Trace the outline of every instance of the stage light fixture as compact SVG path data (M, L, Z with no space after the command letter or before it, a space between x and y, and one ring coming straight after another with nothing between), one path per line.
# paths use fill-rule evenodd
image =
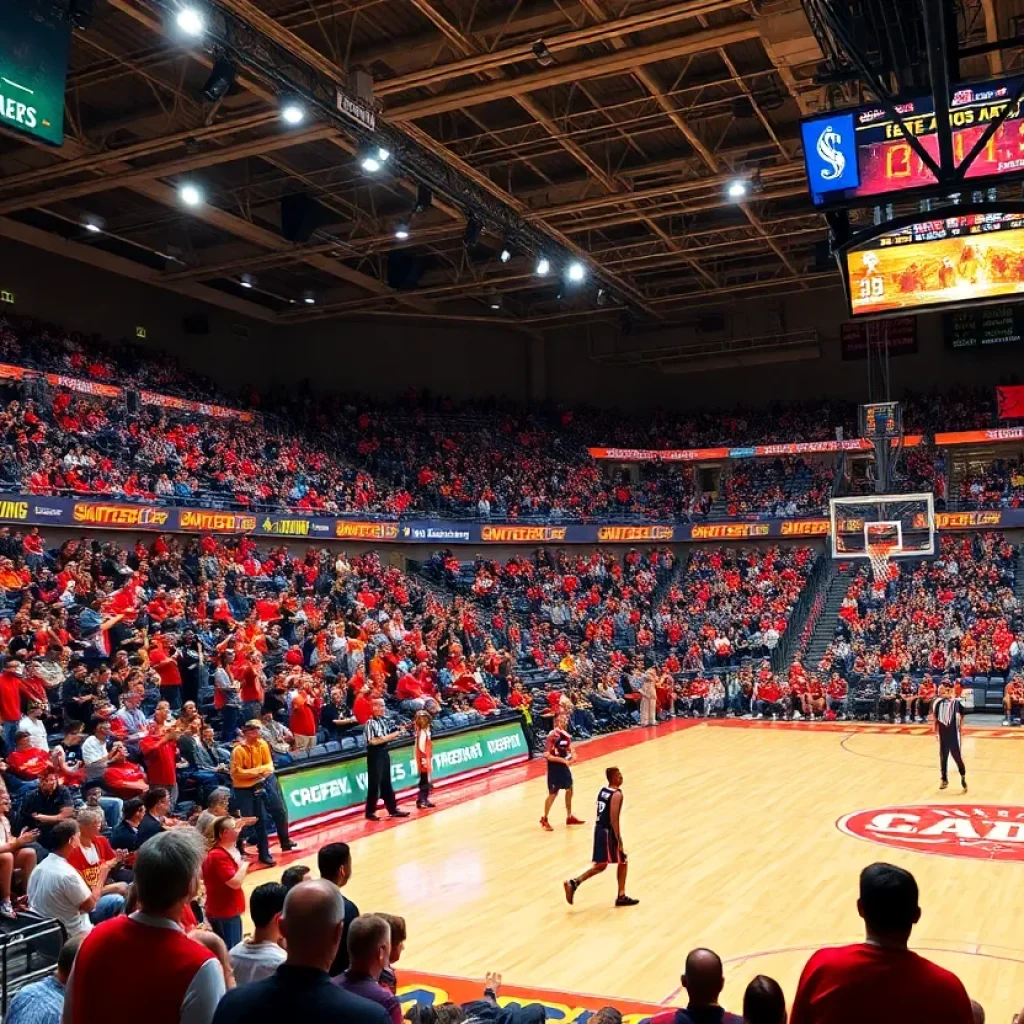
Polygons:
M91 233L97 234L102 232L105 224L104 220L100 217L93 215L87 215L83 220L83 225L86 230Z
M510 238L507 234L503 239L502 243L502 247L499 253L499 259L502 264L507 263L511 260L513 253L513 249Z
M743 199L748 193L749 189L749 185L747 181L743 179L734 179L727 185L727 195L730 199L737 200Z
M475 246L479 241L481 230L481 225L478 219L471 214L467 221L463 237L464 245L469 248Z
M303 122L305 118L305 111L302 105L298 101L291 100L284 103L281 109L281 116L285 123L292 126L297 125Z
M194 37L198 37L202 35L205 29L205 21L200 11L195 6L187 5L179 10L176 16L176 25L184 34Z
M180 200L187 206L194 207L200 205L203 200L203 195L199 187L191 183L186 183L179 187L178 191Z
M360 165L365 172L370 173L377 173L391 157L390 151L384 147L376 146L363 151L360 157Z
M608 294L605 288L598 288L596 300L598 306L605 306L608 301Z
M536 274L539 276L546 276L550 271L551 267L549 259L542 255L538 260L536 266Z
M310 290L306 290L303 294L303 300L305 304L310 305L314 305L316 302L316 298L314 293Z
M532 47L532 51L538 63L543 67L548 67L555 64L555 59L543 40L537 40Z
M236 69L233 63L224 56L215 61L210 74L202 90L202 95L205 100L212 103L219 101L228 93L236 78Z
M255 284L255 278L250 273L243 273L240 278L239 282L241 286L246 289L252 289Z
M489 301L489 308L493 311L500 311L502 307L502 302L501 297L495 294L489 296L488 303Z
M99 226L92 222L86 222L84 226L85 226L86 230L93 233L100 233L101 229Z
M407 240L410 236L410 226L408 222L404 221L400 221L396 226L394 232L394 237L399 240Z
M577 284L582 282L586 276L586 269L583 263L579 261L574 261L568 265L566 273L567 279L572 283Z

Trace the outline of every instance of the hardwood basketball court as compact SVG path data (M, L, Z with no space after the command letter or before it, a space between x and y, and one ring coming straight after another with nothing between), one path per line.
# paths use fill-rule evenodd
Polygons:
M913 871L921 888L922 916L912 946L958 974L992 1020L1005 1020L1024 1004L1024 948L1020 864L1024 851L1016 815L1024 822L1024 730L967 729L964 747L971 793L962 797L954 768L950 790L939 793L936 742L926 727L675 721L644 734L637 729L580 745L574 809L588 824L567 831L561 801L552 809L553 835L538 826L545 790L541 763L491 773L482 780L438 791L439 810L387 827L351 822L301 838L302 853L282 863L315 863L315 847L337 838L353 843L354 875L346 892L364 912L383 910L405 915L410 933L401 969L478 978L495 969L514 985L670 1004L678 994L683 957L696 944L715 949L727 963L726 1007L738 1011L746 982L760 972L776 977L791 1000L802 966L813 949L863 937L855 906L858 873L869 862L885 859ZM595 796L611 763L625 773L624 836L630 864L629 892L642 901L638 907L615 909L613 869L583 885L572 908L565 903L560 882L588 866ZM908 849L857 838L881 824L894 842L921 847ZM256 872L248 887L267 879L269 872ZM878 809L883 817L851 814Z

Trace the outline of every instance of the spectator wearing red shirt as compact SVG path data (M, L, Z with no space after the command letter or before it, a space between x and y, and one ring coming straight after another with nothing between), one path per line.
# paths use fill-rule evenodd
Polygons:
M304 681L296 690L292 698L289 719L289 728L293 735L295 751L308 751L316 745L317 731L317 716L315 712L312 685L309 681Z
M172 709L176 710L181 707L182 699L181 695L182 683L179 666L173 646L165 650L163 646L155 646L150 653L150 665L160 678L159 686L161 699L167 702Z
M972 1006L962 983L952 974L906 948L913 928L920 918L917 883L911 873L893 865L878 863L866 867L860 876L860 896L856 907L865 924L866 938L864 943L820 950L811 956L803 971L792 1007L790 1024L905 1024L911 1020L932 1024L973 1024Z
M757 718L759 719L770 716L774 719L778 718L782 711L781 701L782 695L782 690L773 676L769 676L765 681L758 683L756 690L756 698Z
M415 674L407 673L399 677L395 693L396 698L401 704L403 711L415 715L416 712L425 710L432 716L437 714L439 707L437 701L425 694L420 680Z
M0 674L0 723L5 750L9 752L14 749L15 737L21 717L22 676L23 670L22 662L15 658L7 658L4 669Z
M164 701L156 709L155 716L148 735L141 740L140 748L145 764L148 781L151 787L162 787L168 789L172 811L177 804L178 790L176 770L178 757L177 740L181 732L179 724L169 721L167 705Z
M239 696L242 702L242 717L245 722L261 717L264 697L263 673L258 663L260 657L258 651L252 650L241 664L236 662L233 673L240 686Z
M242 887L248 868L248 862L241 857L236 848L239 832L236 819L230 816L217 818L213 826L214 844L202 863L202 876L206 891L206 915L213 931L223 939L229 950L242 941L242 916L245 911L245 898Z

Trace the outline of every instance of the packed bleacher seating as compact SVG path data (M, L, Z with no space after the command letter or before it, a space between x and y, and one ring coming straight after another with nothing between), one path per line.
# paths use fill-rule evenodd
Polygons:
M864 678L909 674L919 680L926 674L958 680L977 677L1005 679L1009 672L1024 667L1021 645L1016 643L1024 626L1024 610L1014 593L1018 551L1000 533L972 533L941 536L936 559L915 561L892 560L884 594L873 584L867 566L854 577L840 610L835 639L819 667L856 682Z
M801 458L750 460L736 464L727 475L724 486L729 518L790 518L800 516L827 514L829 499L832 493L833 469L830 465L808 462Z
M1024 460L1019 456L1015 458L996 458L984 464L972 464L960 481L960 507L976 509L1020 508L1024 503Z

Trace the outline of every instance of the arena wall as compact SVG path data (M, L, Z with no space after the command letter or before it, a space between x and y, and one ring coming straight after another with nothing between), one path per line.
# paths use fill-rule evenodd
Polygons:
M14 310L108 337L135 339L136 326L145 327L147 336L137 344L168 350L231 391L248 382L262 391L274 385L295 386L304 381L321 390L361 391L380 396L398 395L412 387L463 398L494 396L618 407L640 411L663 405L670 408L727 408L738 403L757 405L816 396L864 400L868 391L868 364L864 359L843 361L840 350L840 326L846 318L843 296L839 289L731 303L718 330L698 332L696 320L708 310L695 310L683 324L623 336L617 326L576 324L540 339L493 324L430 325L410 320L327 320L303 326L278 327L6 240L0 243L0 289L15 293ZM765 335L771 325L784 331L817 330L820 355L814 359L700 372L667 373L655 366L635 367L603 364L595 355L679 345L687 342ZM918 318L918 352L890 359L892 395L972 384L1014 383L1022 372L1024 342L981 351L949 351L944 346L941 316L933 314ZM208 318L209 334L190 334L182 321L197 314Z

